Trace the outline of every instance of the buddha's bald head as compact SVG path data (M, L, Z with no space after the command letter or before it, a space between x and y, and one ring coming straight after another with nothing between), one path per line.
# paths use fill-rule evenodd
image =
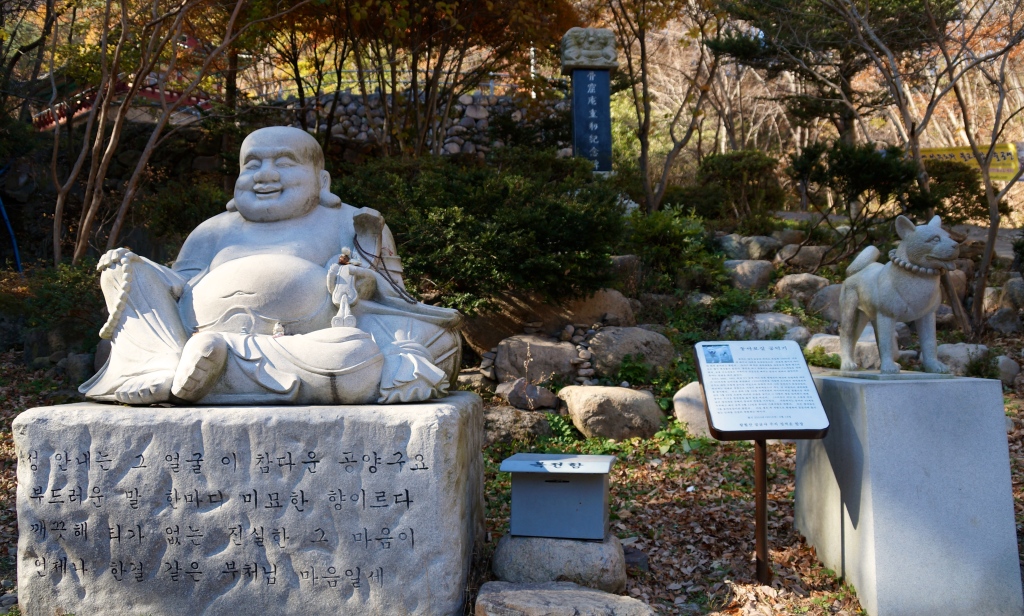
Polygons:
M304 216L319 205L336 208L342 201L330 192L330 176L324 168L323 151L316 139L304 131L290 127L267 127L256 131L245 137L240 150L240 172L235 185L234 197L228 205L228 211L236 210L247 220L254 222L271 222Z
M318 141L311 135L305 131L297 128L284 126L274 126L259 129L251 133L243 140L240 150L240 167L244 167L247 153L254 148L287 148L297 155L301 163L312 164L318 172L325 168L323 151Z

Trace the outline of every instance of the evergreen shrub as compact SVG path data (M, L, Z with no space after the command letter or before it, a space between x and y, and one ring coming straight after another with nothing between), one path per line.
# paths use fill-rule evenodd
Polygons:
M483 307L496 295L511 290L537 292L552 301L580 296L607 285L611 280L610 258L623 233L623 209L611 184L592 174L592 167L586 160L556 157L550 150L502 148L486 163L474 157L426 157L414 160L391 158L372 160L358 166L342 165L332 188L347 203L381 209L393 233L402 259L410 292L427 302L453 307L470 314Z

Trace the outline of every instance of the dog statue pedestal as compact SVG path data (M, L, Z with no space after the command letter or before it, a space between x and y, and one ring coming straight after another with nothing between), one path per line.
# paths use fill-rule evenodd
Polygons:
M815 381L831 427L823 440L797 441L795 523L822 563L851 583L867 613L877 616L931 614L949 616L1020 615L1024 609L1001 386L999 381L969 378L914 380L881 380L816 375Z

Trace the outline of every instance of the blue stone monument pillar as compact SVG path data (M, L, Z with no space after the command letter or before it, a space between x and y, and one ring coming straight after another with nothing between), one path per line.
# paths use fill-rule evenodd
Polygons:
M564 36L562 42L562 75L572 75L573 156L588 158L593 163L595 172L612 172L612 156L610 104L610 73L617 68L614 36L611 30L591 28L572 28Z

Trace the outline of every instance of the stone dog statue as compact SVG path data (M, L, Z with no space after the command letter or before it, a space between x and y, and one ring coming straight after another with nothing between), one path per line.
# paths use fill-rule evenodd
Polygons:
M900 369L894 358L899 351L894 342L896 322L914 322L918 333L924 372L947 373L949 368L937 359L935 312L941 302L940 275L945 271L955 269L952 261L958 257L959 247L941 227L940 217L935 216L925 225L916 226L906 217L898 216L895 226L901 241L898 247L889 253L890 261L884 265L876 262L881 252L872 246L863 250L850 265L840 295L841 318L840 331L841 369L847 371L859 369L854 355L856 343L868 322L873 322L883 374L897 374Z
M461 359L460 314L454 310L417 303L404 290L401 263L391 234L378 211L346 205L332 193L319 142L303 130L273 126L252 132L240 147L240 173L226 211L200 224L188 237L170 269L122 249L110 251L99 260L100 281L110 315L99 336L112 340L111 355L102 369L79 389L90 399L133 404L176 402L215 404L349 404L415 402L445 395L457 373Z

